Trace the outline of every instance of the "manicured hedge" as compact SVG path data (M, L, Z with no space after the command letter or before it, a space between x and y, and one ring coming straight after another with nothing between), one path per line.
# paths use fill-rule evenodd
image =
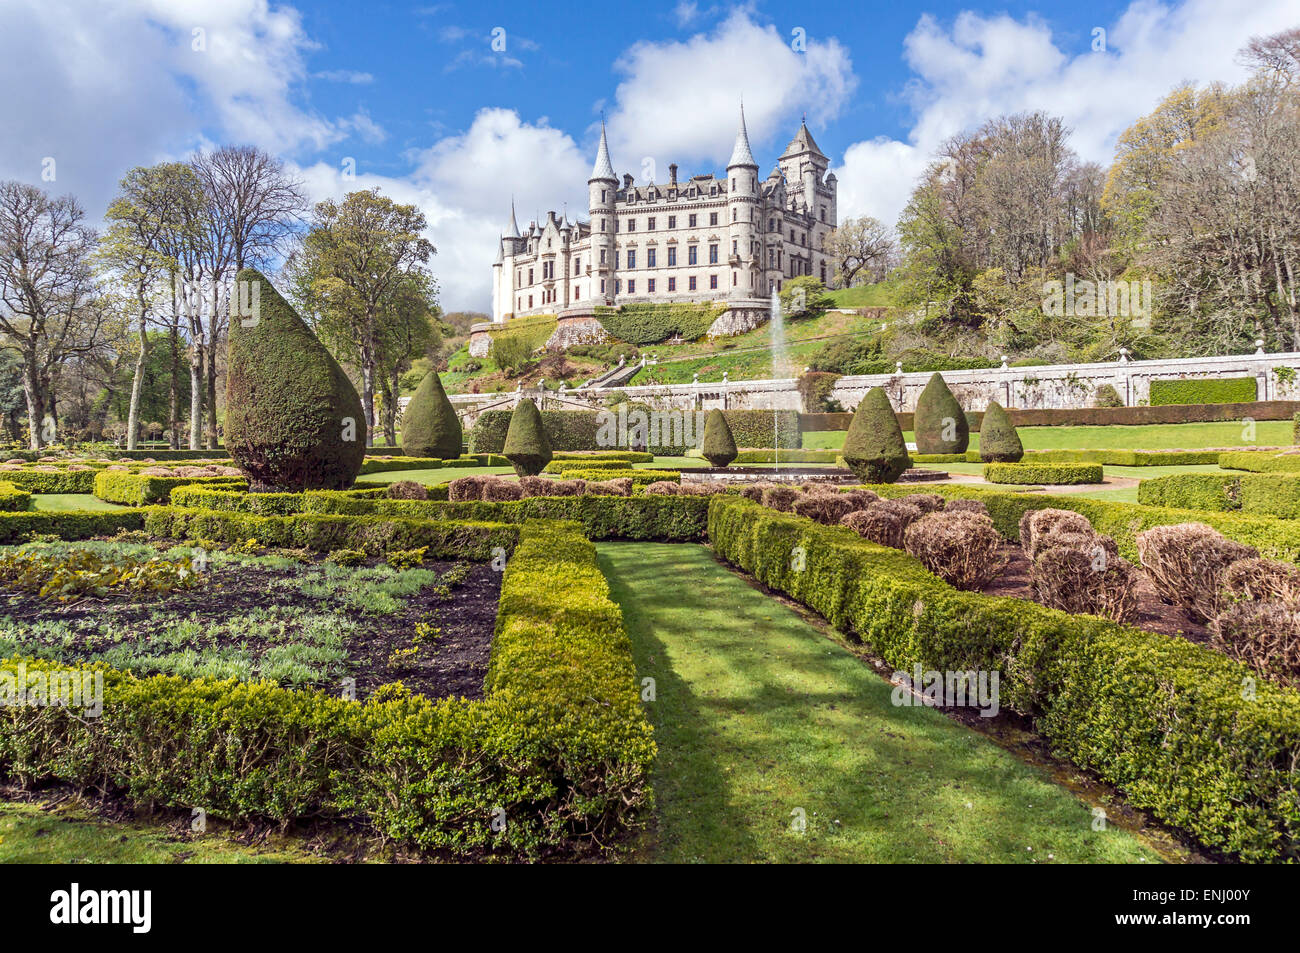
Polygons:
M1151 381L1149 402L1152 406L1173 405L1223 404L1255 403L1257 396L1257 384L1254 377L1233 378L1207 378L1161 379Z
M935 464L965 462L980 462L979 451L967 451L962 453L909 454L913 464Z
M362 488L343 491L308 491L301 493L250 493L244 490L225 489L195 484L174 488L171 492L170 505L189 508L222 510L280 516L303 513L363 514L371 511L365 505L367 501L386 498L387 487Z
M1101 483L1103 479L1103 467L1099 464L1063 463L988 463L983 470L983 478L991 483L1027 485L1047 484L1052 485L1065 485Z
M569 459L553 460L542 469L544 473L562 473L569 470L626 470L630 468L628 462L620 460L602 459Z
M1244 475L1222 474L1180 474L1142 482L1138 488L1139 503L1215 511L1240 511L1247 514L1270 516L1288 520L1300 519L1300 474L1265 473Z
M798 449L802 446L798 412L791 410L726 410L725 415L737 446L743 448L768 448L775 447ZM611 411L542 411L541 416L553 451L597 451L605 449L597 440L601 425ZM480 414L470 433L470 446L473 453L501 453L512 411L490 410ZM688 445L662 445L655 442L659 438L672 440L675 436L671 433L650 434L650 452L662 455L681 455L697 447L702 435L702 411L701 425L694 428L695 443ZM688 410L675 413L694 413Z
M726 312L726 304L714 303L694 304L628 304L615 308L602 306L595 309L596 319L612 337L636 345L656 343L677 335L691 341L703 336L718 317Z
M835 450L786 449L742 450L732 463L736 465L769 463L810 464L834 464L840 452Z
M119 471L102 471L96 474L92 486L94 495L103 501L127 505L148 505L166 502L174 488L193 484L242 489L247 489L247 481L237 477L168 477L150 476Z
M1090 616L1073 616L1029 602L954 590L903 553L865 542L845 528L824 526L729 495L711 500L708 535L718 555L818 612L839 629L854 632L893 668L906 671L1000 671L1000 704L1030 716L1053 749L1120 788L1131 803L1191 832L1207 845L1253 861L1296 860L1295 836L1300 827L1300 776L1293 769L1300 751L1300 694L1257 677L1247 667L1185 640L1126 627ZM1256 694L1247 699L1241 685L1251 678ZM797 546L804 559L790 559Z
M483 851L535 856L547 849L575 844L609 845L650 801L648 774L655 752L652 731L640 706L629 642L590 543L570 524L534 522L491 531L514 550L504 574L484 701L431 700L399 692L357 703L314 691L292 691L261 683L103 672L103 713L94 719L61 705L0 707L0 774L29 783L56 781L87 789L118 788L137 805L201 806L214 816L277 823L315 817L363 819L378 836L400 843L470 854ZM0 660L0 671L71 675L83 670L30 660ZM474 527L475 542L462 556L478 551L481 533Z
M588 452L554 452L552 462L571 461L591 461L595 460L612 461L620 461L626 463L651 463L655 459L653 453L633 451L592 451Z
M51 535L70 540L112 535L122 529L137 530L144 526L144 513L138 509L107 512L63 511L0 512L0 544L24 543L33 535Z
M1172 423L1239 421L1248 416L1257 421L1270 420L1291 420L1300 409L1300 401L1252 401L1248 403L1190 404L1109 408L1039 409L1007 409L1013 424L1018 427L1037 426L1098 426L1111 425L1130 426ZM832 414L802 414L801 419L807 431L847 430L852 413ZM982 412L966 411L972 433L978 431L982 422ZM909 412L898 413L900 425L905 431L913 430L913 415Z
M176 507L153 507L146 510L144 529L159 537L181 539L206 539L224 543L236 543L253 540L262 545L327 552L337 549L354 549L377 555L393 550L428 547L428 558L461 558L489 561L495 548L512 549L518 533L513 528L495 523L474 523L400 518L375 515L354 515L303 513L284 516L270 516L224 510L207 510Z
M1145 451L1101 449L1097 450L1044 450L1026 451L1021 463L1094 463L1112 466L1166 466L1211 465L1218 463L1220 451L1212 450L1190 451Z
M1155 526L1192 522L1204 522L1230 538L1256 547L1262 556L1300 563L1300 522L1273 517L1154 506L1081 497L1077 494L1053 494L1006 491L967 485L926 484L923 492L939 494L947 498L968 498L984 501L997 530L1010 541L1019 540L1019 521L1024 512L1031 509L1052 508L1072 510L1086 516L1098 532L1115 538L1122 555L1131 560L1137 559L1136 538L1138 533ZM867 488L884 497L895 497L917 492L916 486L872 485Z
M1220 453L1217 462L1222 468L1260 472L1300 472L1300 454L1281 454L1271 451L1231 451Z
M634 486L642 486L656 482L680 482L680 472L673 470L643 469L580 469L563 471L564 479L581 479L591 481L601 481L625 478L631 479Z
M18 488L34 494L87 494L93 492L95 478L98 470L87 470L51 472L30 470L3 471L3 479Z
M541 411L542 421L553 451L586 451L597 450L598 411ZM487 410L480 414L469 434L470 452L476 454L484 453L499 454L503 451L512 411L506 410Z
M27 510L30 504L31 493L16 487L12 482L0 481L0 511L15 511L19 512Z

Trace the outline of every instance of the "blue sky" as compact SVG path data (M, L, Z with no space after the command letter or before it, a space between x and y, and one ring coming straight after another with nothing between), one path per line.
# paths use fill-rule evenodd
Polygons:
M1097 0L1091 3L973 2L661 4L451 2L359 3L354 0L5 0L0 5L0 85L19 92L0 101L0 174L79 196L92 220L99 220L121 174L133 166L180 158L207 144L248 141L283 156L317 200L372 186L425 210L445 307L486 309L490 265L514 195L522 223L554 207L585 218L585 189L602 111L606 114L616 170L663 180L672 161L683 175L721 169L732 145L742 95L756 157L767 170L804 115L840 180L842 215L870 214L893 224L917 176L945 137L1002 113L1041 108L1065 118L1081 159L1107 163L1119 133L1181 82L1238 81L1244 73L1234 54L1252 35L1276 32L1300 22L1296 0L1256 0L1242 5L1213 0Z

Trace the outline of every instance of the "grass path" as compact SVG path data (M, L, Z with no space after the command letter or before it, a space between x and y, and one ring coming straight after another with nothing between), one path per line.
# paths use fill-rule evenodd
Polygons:
M656 700L648 704L660 750L654 778L658 820L632 859L666 862L1147 862L1159 860L1152 847L1121 828L1093 831L1091 810L1073 794L987 739L928 708L893 706L891 685L789 608L753 588L698 545L598 543L600 563L624 612L640 677L655 678ZM791 829L800 809L807 819L804 833Z
M104 512L122 510L128 507L100 500L92 494L32 494L30 509L38 511L73 511Z

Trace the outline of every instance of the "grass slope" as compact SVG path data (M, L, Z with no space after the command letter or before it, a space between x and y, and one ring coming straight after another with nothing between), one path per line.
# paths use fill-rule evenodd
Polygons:
M1123 829L1092 830L1090 809L1072 794L982 736L927 708L893 706L890 684L787 607L751 587L717 562L703 545L598 543L600 563L625 614L640 677L654 677L658 698L648 705L659 748L654 780L659 820L634 860L664 862L1133 862L1158 860L1154 850ZM790 829L797 808L807 815L803 834ZM664 580L679 580L669 594Z
M1193 449L1256 444L1262 446L1290 445L1292 441L1292 425L1290 421L1262 421L1255 424L1255 438L1248 442L1242 424L1235 422L1219 422L1125 426L1019 427L1018 431L1025 450L1066 449L1120 449L1143 450ZM828 431L803 434L803 447L810 449L838 449L842 446L846 431ZM970 449L979 449L978 433L971 433ZM912 442L914 435L907 431L905 438Z

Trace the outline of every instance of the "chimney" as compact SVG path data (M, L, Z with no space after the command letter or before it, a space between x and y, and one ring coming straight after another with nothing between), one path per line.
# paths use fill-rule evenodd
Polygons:
M631 174L625 173L623 177L623 186L624 190L631 190L633 183L633 177Z
M669 186L677 186L677 173L678 167L676 163L669 164Z

